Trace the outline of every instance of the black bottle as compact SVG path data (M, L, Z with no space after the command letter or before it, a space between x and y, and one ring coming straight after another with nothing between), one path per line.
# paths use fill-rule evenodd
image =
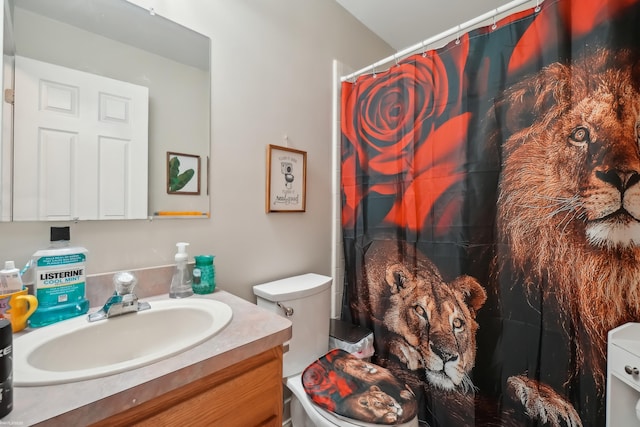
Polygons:
M12 343L13 335L10 321L4 318L0 318L0 418L6 416L13 408L12 360Z

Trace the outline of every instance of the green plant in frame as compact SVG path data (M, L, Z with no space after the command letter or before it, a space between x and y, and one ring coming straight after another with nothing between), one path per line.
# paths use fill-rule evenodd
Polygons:
M178 157L174 157L169 160L169 192L175 192L181 190L193 177L195 173L194 169L188 169L180 174L180 161Z

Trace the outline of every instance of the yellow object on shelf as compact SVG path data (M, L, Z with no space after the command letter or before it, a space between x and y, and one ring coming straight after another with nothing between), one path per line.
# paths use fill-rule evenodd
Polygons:
M193 211L159 211L154 213L157 216L209 216L209 212Z

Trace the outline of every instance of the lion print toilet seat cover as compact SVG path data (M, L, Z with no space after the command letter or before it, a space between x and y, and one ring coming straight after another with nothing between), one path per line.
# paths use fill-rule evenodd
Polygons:
M417 404L415 396L409 387L399 381L387 369L360 359L341 349L334 349L311 364L303 372L302 381L305 392L316 405L339 416L366 423L388 425L401 424L413 419L417 412Z

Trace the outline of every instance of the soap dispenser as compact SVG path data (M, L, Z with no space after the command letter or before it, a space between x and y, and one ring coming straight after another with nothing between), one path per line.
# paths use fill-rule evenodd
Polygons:
M186 248L189 244L184 242L180 242L176 244L178 251L175 256L176 268L171 282L169 294L170 298L184 298L193 295L191 275L189 271L187 263L188 259L188 255L186 252Z

